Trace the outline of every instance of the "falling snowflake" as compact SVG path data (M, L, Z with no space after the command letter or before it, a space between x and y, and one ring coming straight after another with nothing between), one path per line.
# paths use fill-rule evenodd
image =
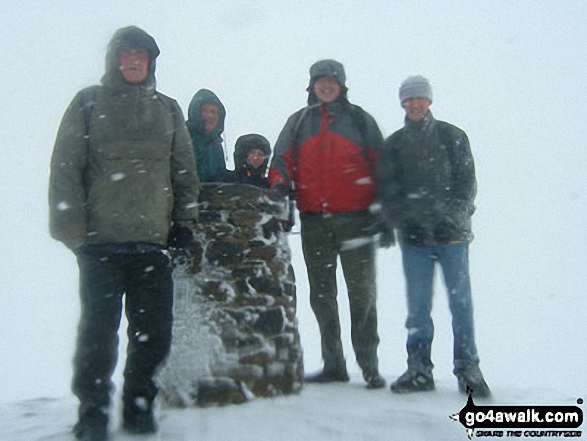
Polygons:
M116 173L113 173L110 177L113 182L119 181L125 178L125 174L120 172Z
M60 211L65 211L72 207L66 202L64 200L57 205L57 209Z

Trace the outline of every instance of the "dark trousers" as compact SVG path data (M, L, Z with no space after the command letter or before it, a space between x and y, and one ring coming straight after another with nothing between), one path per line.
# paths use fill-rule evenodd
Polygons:
M342 348L340 323L338 311L336 271L338 257L340 259L349 297L351 320L351 338L357 361L366 379L378 371L377 349L379 342L377 327L375 261L375 248L372 238L366 232L373 222L372 216L367 212L352 212L324 216L320 214L302 214L301 219L302 246L310 285L310 302L318 322L321 334L322 356L324 360L324 371L332 371L344 366L345 362Z
M149 410L158 390L153 381L154 372L168 354L171 342L173 287L169 258L159 250L137 251L120 253L99 245L86 247L77 254L80 276L81 319L79 323L72 389L80 401L80 420L98 410L104 412L109 405L112 386L111 378L117 362L118 352L118 333L122 310L122 299L125 294L125 311L128 322L128 347L124 377L123 400L125 409Z

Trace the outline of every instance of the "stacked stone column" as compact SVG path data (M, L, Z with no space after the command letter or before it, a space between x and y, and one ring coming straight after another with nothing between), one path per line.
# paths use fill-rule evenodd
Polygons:
M241 403L255 396L269 397L299 392L303 384L303 359L296 319L296 299L295 280L287 238L282 225L287 220L288 210L286 203L272 191L247 185L207 183L201 185L200 204L200 221L195 233L196 242L189 256L176 256L174 320L172 351L158 378L161 386L161 396L166 403L177 406Z

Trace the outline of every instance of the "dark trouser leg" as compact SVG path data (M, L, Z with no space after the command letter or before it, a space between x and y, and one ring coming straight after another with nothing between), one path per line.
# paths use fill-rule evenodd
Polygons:
M428 374L434 368L431 359L431 348L434 332L433 322L431 317L432 303L432 291L435 260L432 247L412 247L402 244L402 259L406 281L408 314L406 325L408 332L407 346L408 360L408 369Z
M321 346L325 372L337 371L346 366L342 349L340 325L338 312L336 275L337 255L333 234L330 224L331 220L318 215L302 216L302 245L310 287L310 302L318 323L321 335Z
M79 416L82 423L88 419L100 424L106 424L106 411L109 404L112 387L111 378L116 365L118 352L118 330L121 316L123 288L121 276L116 264L111 257L82 251L78 256L78 263L80 271L80 288L81 316L78 329L77 347L74 359L74 376L71 388L80 401Z
M450 310L452 314L452 324L454 340L454 368L455 374L463 370L477 367L479 363L474 335L473 311L468 258L468 242L438 247L438 259L443 271L448 297Z
M153 379L156 370L168 354L171 342L173 289L169 259L161 251L129 255L124 265L126 280L126 313L129 324L128 329L128 340L127 359L124 374L123 400L125 409L125 420L129 412L150 412L152 403L158 391Z
M364 230L371 222L370 216L365 213L351 213L337 216L337 234L340 250L341 264L346 282L349 299L351 319L351 338L357 361L363 372L363 376L367 379L378 374L378 364L377 349L379 342L377 326L375 259L375 248L372 240L364 235Z

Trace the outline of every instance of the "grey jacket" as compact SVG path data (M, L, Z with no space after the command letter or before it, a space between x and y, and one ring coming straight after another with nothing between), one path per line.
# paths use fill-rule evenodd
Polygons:
M438 121L429 112L424 119L417 124L406 119L405 127L397 131L386 140L379 158L379 191L378 198L381 203L384 216L388 223L398 230L401 239L409 245L442 244L472 240L471 217L475 209L474 200L476 193L475 167L467 135L460 129L446 122Z
M50 231L53 237L73 249L85 244L143 242L165 246L172 221L189 226L197 221L197 205L199 185L191 143L181 110L176 101L156 91L154 73L156 56L159 51L153 39L143 31L133 26L117 32L109 45L106 64L106 73L102 80L102 85L81 91L73 100L62 119L52 156L49 189ZM128 45L147 49L150 55L150 71L148 77L138 85L125 82L118 67L118 49Z

